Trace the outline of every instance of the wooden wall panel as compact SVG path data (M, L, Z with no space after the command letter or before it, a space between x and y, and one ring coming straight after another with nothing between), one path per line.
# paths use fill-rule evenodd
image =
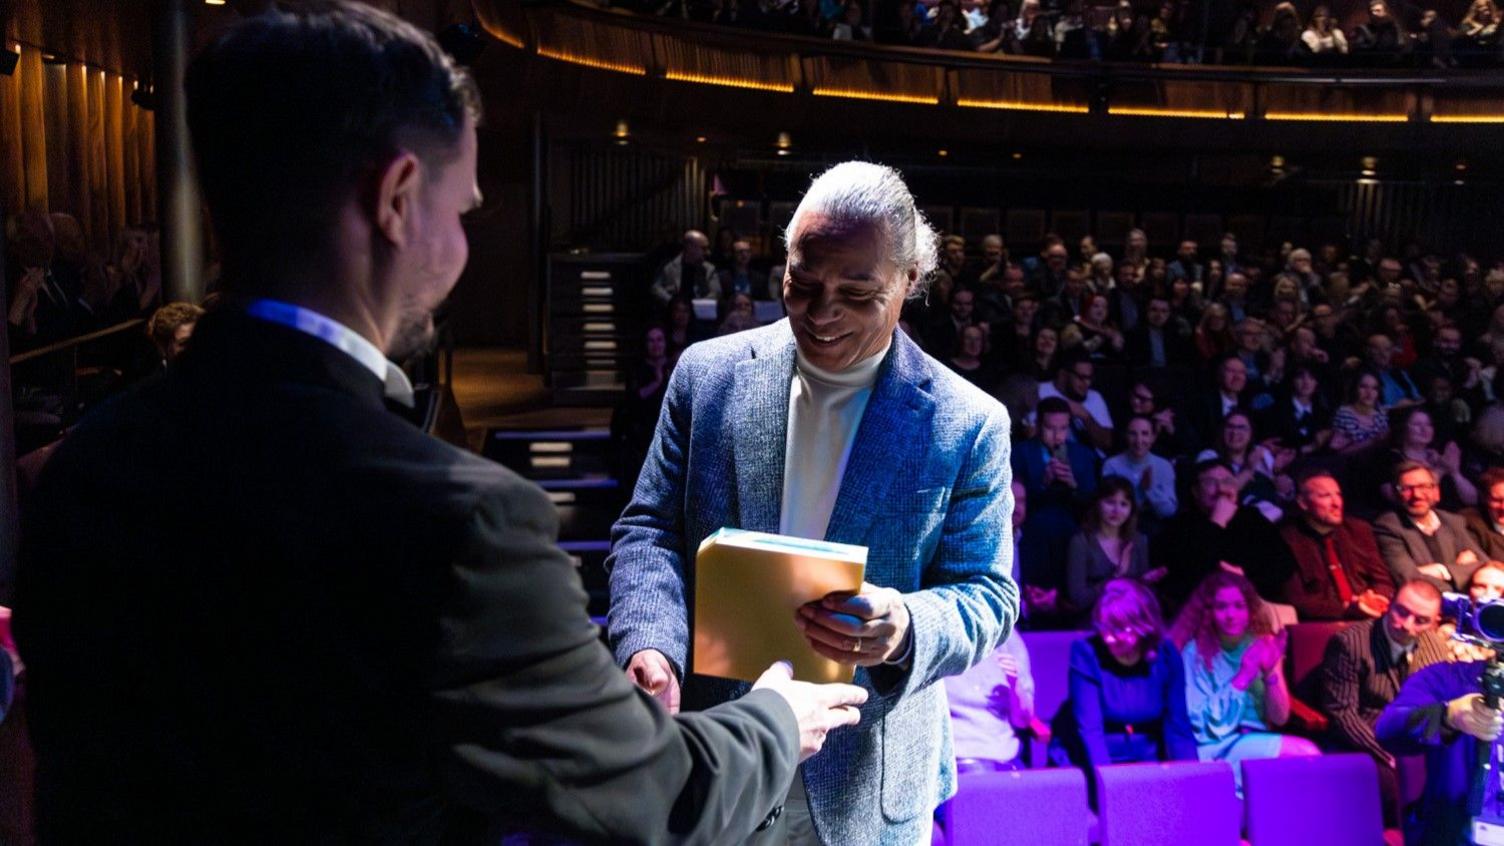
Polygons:
M16 73L20 80L20 117L22 129L21 142L25 173L24 207L44 210L48 209L47 157L45 146L45 122L43 64L40 51L24 49Z
M44 62L42 50L23 44L16 74L0 77L0 213L10 216L27 209L71 214L78 220L93 252L107 257L115 236L123 227L150 220L155 210L155 170L151 137L152 115L129 101L130 83L116 73L77 63Z
M25 174L21 140L23 134L20 107L20 83L19 74L6 76L0 74L0 205L7 214L24 208L24 192Z

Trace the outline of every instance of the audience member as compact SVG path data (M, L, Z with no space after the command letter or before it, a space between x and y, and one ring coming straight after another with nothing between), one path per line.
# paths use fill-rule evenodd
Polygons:
M1386 612L1394 592L1394 581L1378 550L1372 530L1366 522L1345 515L1342 488L1329 470L1317 468L1305 473L1298 484L1297 513L1284 521L1279 532L1292 555L1296 569L1280 594L1280 600L1295 607L1302 621L1376 619Z
M1166 524L1156 538L1151 558L1169 570L1158 590L1168 606L1178 609L1205 577L1220 569L1246 576L1264 597L1277 597L1296 567L1275 526L1256 508L1238 506L1235 476L1224 462L1213 460L1197 463L1191 477L1194 509L1184 509Z
M1395 825L1399 817L1397 778L1394 757L1379 744L1374 728L1382 710L1392 702L1411 673L1427 665L1449 661L1449 650L1436 634L1441 608L1441 595L1432 583L1418 580L1402 583L1384 617L1353 624L1329 640L1322 665L1321 708L1330 718L1330 741L1340 749L1370 753L1378 764L1387 824Z
M1187 714L1184 666L1178 648L1163 636L1163 621L1157 600L1149 589L1133 579L1114 579L1106 585L1091 615L1095 634L1072 644L1069 662L1069 698L1052 723L1050 758L1055 765L1083 767L1091 779L1094 767L1106 764L1171 760L1194 761L1199 757Z
M1135 578L1153 584L1165 576L1164 568L1149 569L1148 540L1137 528L1138 510L1132 484L1119 476L1105 476L1097 487L1083 519L1081 531L1072 537L1067 550L1066 567L1066 584L1069 609L1083 625L1087 623L1104 586L1114 578Z
M1014 632L987 657L962 674L944 678L944 686L950 709L952 741L958 772L1020 770L1022 743L1017 732L1031 728L1034 721L1034 682L1029 654L1024 639Z
M174 302L157 309L148 320L147 333L160 354L161 362L164 367L173 363L186 349L197 321L203 316L205 310L194 304L183 302Z
M960 332L960 339L955 352L947 361L950 367L966 379L984 390L992 390L996 374L984 356L987 340L986 330L979 325L966 325Z
M1149 526L1174 516L1177 509L1176 480L1173 464L1153 452L1157 435L1154 418L1136 413L1125 425L1125 450L1104 461L1102 471L1103 477L1121 477L1129 482L1135 500ZM1135 386L1135 392L1144 386Z
M721 293L720 282L715 269L705 258L709 245L708 237L696 230L689 230L684 235L680 254L660 268L652 286L653 296L663 305L678 297L693 299L719 299Z
M1075 350L1060 357L1052 382L1041 381L1039 388L1040 399L1053 398L1064 400L1071 416L1071 439L1103 451L1111 445L1113 430L1112 417L1104 399L1092 386L1095 376L1095 366L1090 359Z
M1275 631L1273 616L1249 581L1230 572L1215 572L1199 586L1177 618L1171 637L1181 646L1186 678L1187 710L1201 761L1229 761L1241 785L1239 762L1250 759L1318 755L1321 751L1309 740L1275 731L1289 720L1291 700L1283 669L1287 637L1285 630Z
M1365 369L1360 371L1351 381L1347 396L1347 403L1337 409L1332 418L1333 435L1328 443L1336 452L1351 453L1375 447L1387 436L1389 429L1387 412L1381 403L1381 385L1379 375L1374 371Z
M1052 397L1040 400L1036 414L1036 436L1015 446L1011 456L1014 479L1022 483L1027 491L1030 508L1024 529L1043 554L1041 561L1049 568L1043 572L1025 572L1020 575L1025 584L1043 588L1064 588L1064 572L1052 568L1060 567L1066 559L1068 543L1079 527L1077 514L1091 500L1098 482L1096 454L1089 448L1069 440L1071 409L1064 399Z
M1397 509L1384 514L1375 521L1374 529L1380 551L1396 582L1424 579L1441 590L1458 590L1467 584L1474 570L1486 560L1483 550L1468 530L1466 520L1459 515L1435 508L1440 496L1435 472L1420 462L1404 461L1395 468L1393 480L1400 505Z
M765 294L759 278L760 274L753 269L753 251L750 241L739 239L732 243L731 257L731 265L718 271L718 287L720 294L728 297L737 294L746 294L750 296L759 297Z
M1498 708L1488 708L1478 685L1487 665L1481 661L1426 666L1410 677L1377 719L1374 732L1388 755L1425 755L1424 793L1402 819L1405 843L1421 846L1456 846L1472 842L1472 811L1470 801L1478 779L1485 777L1479 769L1480 743L1494 745L1504 730L1504 716Z
M1481 507L1467 509L1461 512L1470 533L1487 560L1504 562L1504 467L1495 467L1488 470L1481 476L1478 487L1480 493Z

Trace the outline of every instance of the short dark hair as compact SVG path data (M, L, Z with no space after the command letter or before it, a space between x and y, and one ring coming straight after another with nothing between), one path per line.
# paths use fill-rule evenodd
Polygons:
M1437 479L1437 475L1434 469L1426 463L1411 459L1407 459L1397 463L1393 469L1392 482L1397 487L1404 475L1420 470L1427 472L1431 477L1434 483Z
M1196 463L1193 468L1191 477L1193 481L1198 483L1203 475L1213 469L1221 468L1231 473L1231 466L1224 460L1220 458L1210 458Z
M1036 407L1036 420L1042 421L1043 416L1050 414L1066 414L1068 417L1071 413L1070 407L1066 400L1057 396L1049 396L1041 399Z
M1396 589L1395 595L1397 599L1400 590L1410 589L1428 599L1440 602L1443 598L1441 591L1433 583L1421 578L1415 578L1402 583Z
M349 0L326 0L297 11L273 11L240 20L196 56L186 74L187 114L202 190L226 265L262 267L269 259L301 263L324 258L337 206L356 191L361 176L404 148L432 163L451 157L466 125L479 119L479 97L472 79L446 55L432 37L389 13ZM240 281L226 277L227 287Z
M1340 485L1333 471L1327 467L1317 466L1309 466L1296 474L1295 481L1295 489L1297 493L1302 492L1307 483L1318 478L1329 478Z

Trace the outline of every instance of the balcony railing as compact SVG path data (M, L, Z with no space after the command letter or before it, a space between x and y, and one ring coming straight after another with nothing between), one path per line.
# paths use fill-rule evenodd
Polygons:
M1504 71L1400 71L1055 61L1039 58L850 43L657 19L566 0L522 6L497 0L473 0L481 20L493 37L546 61L677 84L718 87L770 96L880 101L924 107L1120 117L1327 123L1460 124L1504 124Z

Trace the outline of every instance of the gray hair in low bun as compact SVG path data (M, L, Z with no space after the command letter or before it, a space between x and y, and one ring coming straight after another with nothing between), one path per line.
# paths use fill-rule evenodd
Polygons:
M917 268L917 278L908 293L908 298L918 298L926 293L930 279L938 264L938 235L916 206L912 194L897 169L869 162L849 161L831 167L815 178L787 225L784 236L786 246L792 250L794 234L801 216L808 212L818 212L840 221L877 223L887 235L893 259L902 269Z

